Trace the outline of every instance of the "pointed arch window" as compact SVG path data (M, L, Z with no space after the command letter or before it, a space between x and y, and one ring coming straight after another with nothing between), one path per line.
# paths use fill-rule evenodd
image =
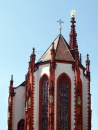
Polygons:
M58 130L70 130L70 119L71 121L70 117L71 107L71 103L70 98L71 100L71 94L70 92L71 88L70 90L71 85L70 78L65 74L61 74L58 79L57 92L57 119L58 117L57 122L57 126Z
M18 122L18 126L17 130L24 130L24 120L22 119Z
M40 113L39 118L39 124L40 130L48 130L48 89L49 81L47 76L45 75L41 78L40 82L39 95L39 115Z

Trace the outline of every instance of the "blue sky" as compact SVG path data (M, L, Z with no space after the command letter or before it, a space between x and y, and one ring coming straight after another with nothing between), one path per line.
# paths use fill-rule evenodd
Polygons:
M29 58L32 52L32 48L35 47L37 56L36 60L38 60L44 52L56 37L59 33L58 26L60 25L56 22L61 18L64 22L63 27L62 34L69 43L70 21L71 17L69 12L73 9L77 10L76 11L76 30L78 35L77 38L78 43L79 47L79 50L82 54L82 59L84 66L85 64L86 56L87 52L90 56L91 64L91 83L92 105L92 130L98 130L98 103L97 99L98 95L97 77L98 71L98 50L97 52L98 46L98 13L97 15L98 9L98 4L97 0L91 1L93 0L46 0L35 0L37 1L31 0L1 0L0 3L0 130L7 130L7 108L9 83L11 74L15 75L14 76L14 86L17 86L25 80L25 74L27 73Z

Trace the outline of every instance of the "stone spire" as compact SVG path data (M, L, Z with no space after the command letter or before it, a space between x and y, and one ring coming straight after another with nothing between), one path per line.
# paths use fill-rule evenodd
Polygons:
M8 104L8 130L12 130L12 126L13 114L13 98L14 94L13 81L13 75L11 75L10 85L9 90Z
M87 54L86 67L86 72L87 76L90 76L90 64L89 55Z
M28 72L26 76L26 82L25 80L26 84L26 88L25 99L25 130L34 130L34 91L35 79L34 75L35 67L35 56L36 58L35 52L35 48L33 48L33 51L30 57L29 68L28 67Z
M69 21L73 24L71 24L71 28L70 35L69 33L70 39L69 44L72 50L73 49L74 50L76 48L77 44L77 34L75 30L75 23L76 23L75 19L74 15L75 17L75 11L73 9L71 12L71 21Z

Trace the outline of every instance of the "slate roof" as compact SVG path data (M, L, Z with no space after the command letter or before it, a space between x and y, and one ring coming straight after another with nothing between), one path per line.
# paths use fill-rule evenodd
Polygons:
M53 42L54 44L54 48L56 51L55 61L56 60L65 61L74 62L74 60L75 62L74 57L72 53L72 50L71 50L69 45L67 43L63 36L60 34L59 34ZM42 56L39 60L38 63L41 62L49 61L51 59L51 55L49 54L51 54L52 44L50 46Z
M19 86L25 86L25 82L26 81L22 82Z
M25 81L23 82L18 86L13 88L15 88L16 89L20 87L21 85L21 87L25 87Z

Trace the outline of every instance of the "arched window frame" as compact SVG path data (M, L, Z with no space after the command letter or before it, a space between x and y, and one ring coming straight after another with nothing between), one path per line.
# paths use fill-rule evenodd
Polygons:
M57 121L57 125L55 126L57 126L57 130L59 130L58 128L58 93L59 91L58 92L59 82L61 78L62 77L64 77L62 76L66 77L66 78L68 81L69 88L68 89L68 130L71 130L71 80L69 76L65 73L62 73L62 75L61 73L57 79L57 114L56 112L57 118L55 119L57 119L56 123Z
M19 130L19 125L20 127L21 122L24 122L24 119L22 119L18 122L17 129L18 130Z
M42 82L45 76L46 77L48 78L48 91L49 89L49 76L46 74L42 75L42 77L40 78L39 87L39 130L42 130ZM49 96L49 91L48 94ZM49 109L49 106L48 107Z

